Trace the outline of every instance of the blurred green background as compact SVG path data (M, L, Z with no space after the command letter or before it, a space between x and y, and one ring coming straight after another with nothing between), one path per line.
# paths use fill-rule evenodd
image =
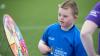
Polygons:
M7 41L6 37L4 33L3 24L3 16L4 14L8 14L11 15L14 20L20 29L26 43L28 49L29 55L30 56L42 56L37 47L39 40L45 28L46 27L51 24L55 22L57 22L57 18L58 14L57 15L58 9L58 4L62 2L64 0L0 0L0 55L3 56L12 56L12 53L8 44ZM81 27L85 19L84 19L85 17L89 12L95 4L96 2L100 1L100 0L76 0L77 4L79 8L79 17L76 23L76 24L79 28L80 30L81 28ZM97 51L97 46L98 46L97 42L98 32L100 30L96 30L98 31L94 34L94 43L96 51Z

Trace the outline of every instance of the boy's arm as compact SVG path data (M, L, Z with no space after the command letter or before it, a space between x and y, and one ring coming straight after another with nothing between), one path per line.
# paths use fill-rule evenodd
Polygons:
M82 27L81 32L81 40L84 47L88 55L89 56L96 56L95 49L94 51L93 39L92 35L95 30L96 30L97 26L95 23L89 20L86 20Z
M44 55L48 54L49 51L50 53L51 49L41 40L40 39L38 46L39 49L42 54Z

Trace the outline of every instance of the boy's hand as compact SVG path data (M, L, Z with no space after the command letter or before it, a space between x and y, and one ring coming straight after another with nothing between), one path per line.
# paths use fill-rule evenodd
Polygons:
M42 54L45 55L47 55L50 51L51 53L51 49L46 45L45 44L43 50Z
M44 55L49 54L47 53L52 51L51 50L45 43L39 42L38 49L39 47L40 52Z

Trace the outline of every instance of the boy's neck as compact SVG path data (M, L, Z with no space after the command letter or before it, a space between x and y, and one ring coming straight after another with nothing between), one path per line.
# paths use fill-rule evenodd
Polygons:
M62 30L67 31L72 28L74 24L73 24L68 27L61 27Z

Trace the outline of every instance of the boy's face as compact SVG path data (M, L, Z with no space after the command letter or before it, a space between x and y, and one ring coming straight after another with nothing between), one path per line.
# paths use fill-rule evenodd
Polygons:
M58 20L62 28L63 27L70 27L74 22L76 18L76 17L77 16L73 15L72 10L69 6L67 9L60 8L59 6L58 15Z

